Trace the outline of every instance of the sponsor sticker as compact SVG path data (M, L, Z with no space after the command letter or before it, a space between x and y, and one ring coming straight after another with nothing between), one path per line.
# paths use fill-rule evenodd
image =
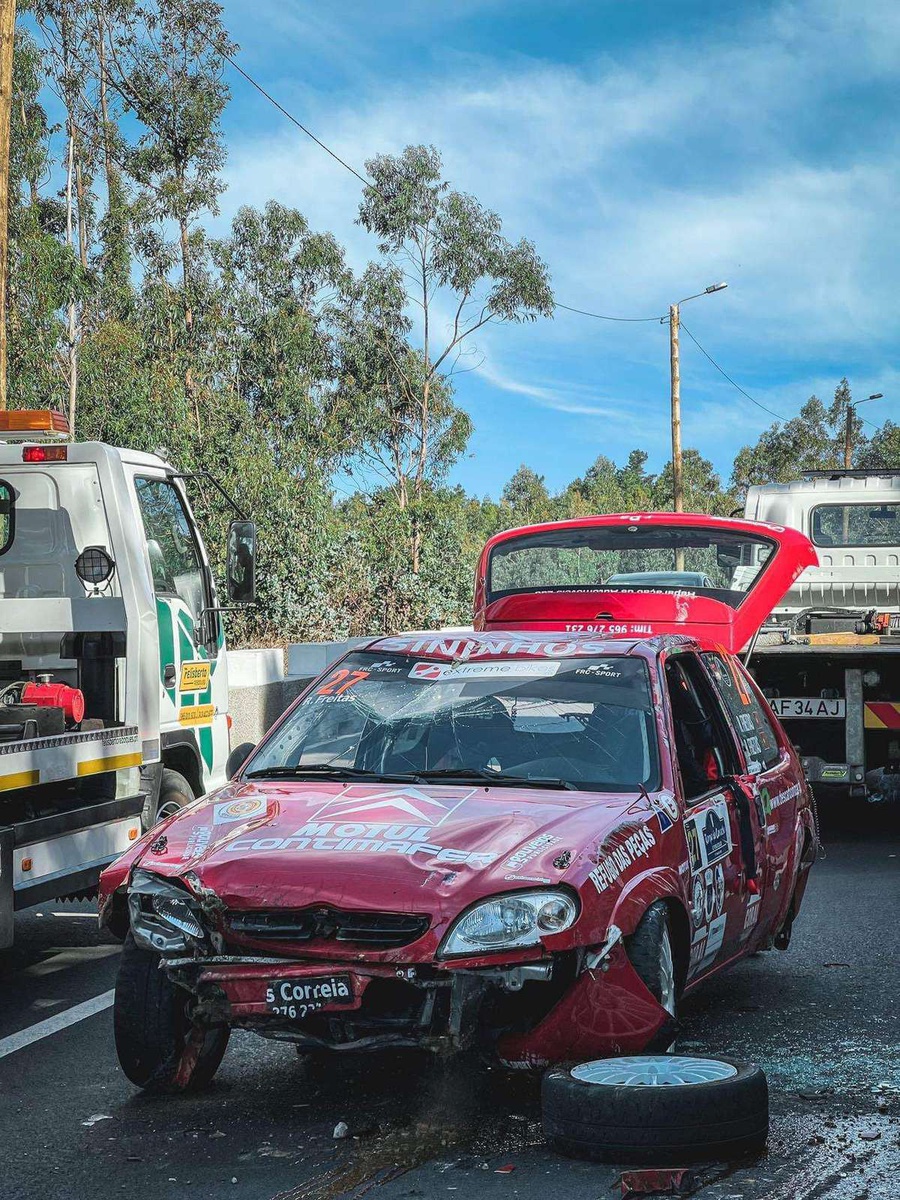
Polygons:
M590 874L590 878L598 892L602 894L608 887L617 882L635 861L647 855L652 847L656 846L656 838L649 826L642 826L618 845L609 851Z
M758 893L750 896L745 912L743 927L742 938L746 938L751 934L757 923L759 917L760 907L760 897Z
M547 834L543 834L532 838L511 855L506 861L504 865L509 871L519 871L543 851L559 841L559 837Z
M660 826L661 833L666 833L677 822L679 814L678 804L673 792L662 792L654 795L651 799L651 805L656 813Z
M188 860L196 858L203 854L207 848L212 838L212 830L210 826L203 825L194 827L191 831L185 844L182 854L182 860Z
M692 866L695 873L715 864L729 855L733 845L731 837L730 820L727 803L723 800L685 819L685 829Z
M560 664L556 662L525 661L519 662L463 663L455 664L417 663L410 670L409 677L413 679L422 679L434 681L446 681L469 678L545 677L554 675L558 672Z
M182 663L180 676L179 687L179 692L197 692L206 690L210 684L211 664L207 661L188 661Z
M690 956L690 967L691 971L704 969L714 961L722 947L727 918L724 913L709 924L697 930L692 940Z
M796 783L783 791L772 795L768 788L764 787L760 792L766 817L783 805L799 798L801 791L800 783Z
M214 804L213 813L213 824L218 825L246 821L267 814L267 800L263 797L251 797L249 798L240 798Z

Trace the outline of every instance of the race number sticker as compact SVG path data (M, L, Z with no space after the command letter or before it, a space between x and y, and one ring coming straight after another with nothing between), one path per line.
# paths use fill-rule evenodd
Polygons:
M355 686L363 680L369 677L369 671L363 670L350 670L343 667L335 670L326 682L315 691L317 696L340 696Z

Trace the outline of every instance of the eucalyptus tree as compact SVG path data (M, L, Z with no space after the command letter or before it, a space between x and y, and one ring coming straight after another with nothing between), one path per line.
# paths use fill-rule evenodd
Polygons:
M218 212L218 199L225 187L220 173L226 157L219 121L230 94L223 77L224 58L237 50L222 26L222 7L207 0L149 0L137 7L132 25L118 43L109 46L109 76L144 130L127 156L128 170L140 186L140 222L173 223L177 232L177 253L181 276L180 304L184 335L185 385L191 396L196 437L203 439L204 425L193 360L195 323L194 229L203 214Z
M473 196L452 189L442 176L442 159L434 147L408 146L400 156L382 155L368 160L365 166L372 184L365 186L358 221L378 238L380 251L401 269L421 352L421 379L410 377L407 364L396 357L392 364L406 393L414 397L417 452L412 481L413 496L419 500L425 487L433 429L432 397L440 374L452 374L464 349L478 331L490 323L531 321L552 315L554 306L548 271L527 239L512 245L502 234L500 216L483 207ZM418 572L421 552L421 529L415 520L411 546L412 569Z

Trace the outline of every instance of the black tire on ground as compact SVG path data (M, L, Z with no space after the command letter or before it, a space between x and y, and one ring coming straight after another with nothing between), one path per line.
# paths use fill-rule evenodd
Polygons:
M144 830L148 830L173 813L191 803L195 798L193 790L188 782L180 773L168 768L163 768L159 793L155 805L149 796L142 814L142 822Z
M666 1050L671 1044L677 1029L678 979L675 965L668 909L664 901L655 901L645 912L633 935L626 939L625 946L628 957L636 972L651 993L670 1012L670 1018L645 1049L649 1052Z
M118 1060L126 1077L137 1086L152 1092L173 1092L200 1089L211 1081L224 1055L230 1031L227 1026L209 1028L191 1078L184 1087L175 1083L175 1076L190 1030L187 1010L188 993L175 986L159 967L159 955L139 948L130 932L124 942L116 985L114 1008L114 1036Z
M670 1056L672 1063L724 1063L735 1070L727 1077L711 1081L651 1086L626 1082L597 1083L575 1078L569 1069L552 1069L545 1074L542 1085L543 1130L548 1143L565 1155L597 1161L630 1164L674 1165L700 1161L732 1161L763 1150L768 1132L768 1093L765 1075L758 1066L729 1059L708 1060L697 1056ZM604 1060L597 1067L615 1066L641 1063L641 1058ZM669 1056L652 1056L654 1062L663 1063Z

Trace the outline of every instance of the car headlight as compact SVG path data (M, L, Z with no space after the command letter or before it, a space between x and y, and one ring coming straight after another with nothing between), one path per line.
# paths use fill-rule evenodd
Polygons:
M161 953L171 953L187 950L190 939L196 943L205 940L205 932L198 905L186 890L165 878L143 870L135 870L128 891L128 902L131 928L135 941L144 948Z
M476 954L538 945L544 936L557 934L569 928L578 916L578 904L574 896L563 890L547 889L527 892L511 892L478 903L456 920L441 943L438 953L439 957Z

